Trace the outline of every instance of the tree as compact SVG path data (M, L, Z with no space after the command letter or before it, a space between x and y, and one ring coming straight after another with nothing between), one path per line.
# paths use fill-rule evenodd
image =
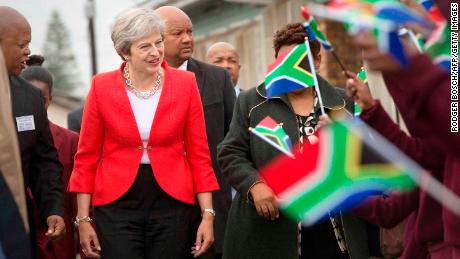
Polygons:
M63 22L57 10L54 10L51 15L51 19L49 23L46 37L46 41L43 47L43 52L45 59L44 67L45 67L51 72L54 77L54 88L62 93L71 94L74 89L80 84L80 79L74 54L73 54L70 42L69 33L67 28Z

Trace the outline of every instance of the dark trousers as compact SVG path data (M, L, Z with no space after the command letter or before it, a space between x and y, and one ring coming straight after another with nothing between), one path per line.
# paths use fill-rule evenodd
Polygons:
M135 180L128 192L112 203L102 206L96 206L94 212L98 237L101 244L101 259L117 259L127 258L131 259L186 258L191 258L191 247L195 240L193 238L197 232L192 234L192 218L193 206L179 201L171 197L163 191L154 178L150 165L141 165Z

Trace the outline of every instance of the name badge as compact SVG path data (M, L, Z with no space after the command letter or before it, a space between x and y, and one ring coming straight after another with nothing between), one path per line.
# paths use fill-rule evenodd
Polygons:
M30 115L26 116L16 117L17 126L18 128L18 132L28 131L33 130L35 130L35 126L34 119L33 115Z

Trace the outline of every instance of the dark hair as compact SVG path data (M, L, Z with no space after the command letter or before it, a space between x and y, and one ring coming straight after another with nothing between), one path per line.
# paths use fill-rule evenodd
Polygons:
M39 55L33 55L31 56L30 56L28 61L30 64L27 68L22 71L20 75L22 77L28 81L31 81L36 80L44 83L48 86L49 90L50 95L51 94L53 90L53 78L50 72L45 68L40 65L44 62L44 57L43 57Z
M27 65L30 66L41 66L45 60L43 56L39 55L30 55L28 60L26 62Z
M304 26L300 23L291 23L286 25L282 28L275 32L273 39L273 47L275 51L275 57L277 57L279 53L280 48L285 45L300 44L305 42L305 37L308 37L308 34ZM320 51L320 43L316 40L314 41L309 41L311 50L314 58L317 58Z

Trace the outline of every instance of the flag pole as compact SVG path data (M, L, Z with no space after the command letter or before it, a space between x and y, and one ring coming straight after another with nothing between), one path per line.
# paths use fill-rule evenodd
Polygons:
M311 51L309 42L308 37L305 37L305 43L307 50L307 56L309 61L310 67L311 73L312 71L315 87L316 93L317 93L321 111L322 115L326 115L323 104L318 82L316 73L314 65Z
M352 77L348 75L347 72L348 71L338 56L334 50L333 48L331 51L330 49L330 52L335 59L338 63L344 73L345 76L350 79Z

